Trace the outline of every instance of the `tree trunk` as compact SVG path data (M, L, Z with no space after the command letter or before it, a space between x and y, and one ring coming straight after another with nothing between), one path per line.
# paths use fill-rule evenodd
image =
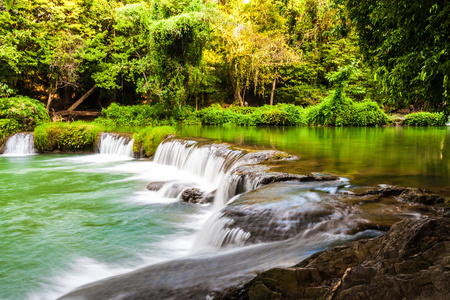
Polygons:
M46 109L47 111L48 113L49 111L52 100L52 98L53 92L54 94L57 90L58 86L57 81L55 81L55 84L54 88L52 83L50 83L50 88L48 100Z
M48 98L47 106L46 109L48 113L52 100L52 91L50 91Z
M274 94L275 90L277 77L275 77L272 84L272 89L270 97L270 105L273 105Z
M97 86L94 86L70 107L69 108L67 111L72 111L76 108L87 98L95 91L96 87Z
M64 89L64 109L67 109L68 104L71 102L72 98L72 96L70 94L71 90L70 92L70 88L69 86L65 86Z

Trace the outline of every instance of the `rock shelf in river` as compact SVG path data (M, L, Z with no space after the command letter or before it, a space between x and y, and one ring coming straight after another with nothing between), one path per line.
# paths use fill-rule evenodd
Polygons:
M225 293L218 293L214 299L355 299L445 299L450 293L450 273L449 269L450 253L450 218L426 218L417 221L405 220L395 224L387 234L373 239L363 240L317 253L297 265L290 268L276 268L259 274L244 286L229 290Z

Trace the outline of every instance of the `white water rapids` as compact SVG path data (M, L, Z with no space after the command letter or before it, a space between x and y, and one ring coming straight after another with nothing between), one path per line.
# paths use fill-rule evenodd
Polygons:
M141 253L132 253L135 257L118 264L83 256L73 261L68 269L55 270L53 277L46 280L41 289L28 294L28 299L39 300L60 298L65 299L142 299L137 296L140 291L149 299L188 298L192 292L195 297L205 298L209 291L222 289L252 277L256 272L277 266L288 266L298 262L312 253L335 243L341 243L353 237L341 230L329 231L330 227L346 229L352 220L345 209L333 210L333 204L328 205L328 200L319 195L321 190L310 192L314 187L302 183L265 189L260 192L250 193L260 185L258 181L247 181L232 172L236 167L257 162L256 156L242 150L233 149L224 144L205 144L177 139L164 142L158 148L153 162L133 160L123 148L132 148L132 143L121 140L116 136L104 135L100 141L99 154L59 158L71 168L78 168L93 172L127 175L118 184L124 181L140 182L134 192L125 197L113 199L118 202L137 207L152 209L157 206L158 215L149 214L148 219L154 223L171 224L170 232L149 243ZM296 215L286 214L285 211L300 211L299 217L323 209L331 212L319 219L305 218L298 236L279 241L266 240L264 235L270 236L270 229L257 238L258 231L249 232L247 228L232 227L237 220L245 226L251 226L253 219L240 221L232 214L248 211L257 219L260 212L270 211L275 219L266 223L269 227L275 223L278 235L297 223ZM178 201L179 193L185 188L195 187L205 192L216 192L213 204L195 205ZM275 205L270 203L260 206L251 204L259 199L266 201L285 198L288 204ZM144 188L150 182L162 182L162 188L154 192ZM113 154L121 153L123 160L117 160ZM143 227L142 231L156 230ZM76 288L88 283L87 287ZM223 216L231 212L230 217ZM117 149L112 151L100 149Z
M131 158L133 157L133 147L134 139L118 135L119 134L105 133L101 133L98 144L98 153L101 154L108 155L123 156Z
M15 134L8 139L5 146L5 151L3 155L8 156L22 156L31 155L35 154L34 143L34 137L33 133L19 133Z

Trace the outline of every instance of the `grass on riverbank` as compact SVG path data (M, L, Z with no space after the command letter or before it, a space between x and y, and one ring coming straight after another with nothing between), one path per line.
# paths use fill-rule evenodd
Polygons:
M171 126L162 126L158 127L147 127L142 129L138 132L134 133L133 137L134 141L133 152L142 152L142 156L150 157L154 155L158 146L166 137L171 136L175 136L177 133L175 128Z
M68 152L76 152L81 151L90 152L94 152L99 136L101 132L108 132L103 127L94 123L75 122L71 123L48 123L37 126L34 131L35 146L38 151L51 151L58 150ZM133 133L134 143L134 151L148 157L153 156L158 146L167 136L176 135L176 131L174 127L168 126L161 126L159 127L148 127L142 128L138 131Z

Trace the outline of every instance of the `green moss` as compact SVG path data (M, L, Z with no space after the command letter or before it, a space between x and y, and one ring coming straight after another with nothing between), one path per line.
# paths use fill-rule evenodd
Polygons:
M100 126L78 122L73 123L51 123L43 124L35 128L34 132L35 146L38 151L50 151L54 150L69 151L93 151L99 135L102 130Z
M147 127L141 130L133 135L134 140L134 144L133 151L139 153L141 148L143 151L143 155L149 157L154 155L159 144L167 137L172 135L176 135L176 131L174 127L170 126L162 126L158 127Z
M404 122L405 125L414 126L440 126L445 125L446 120L446 116L442 112L438 113L424 112L416 112L418 113L414 113L406 115Z

